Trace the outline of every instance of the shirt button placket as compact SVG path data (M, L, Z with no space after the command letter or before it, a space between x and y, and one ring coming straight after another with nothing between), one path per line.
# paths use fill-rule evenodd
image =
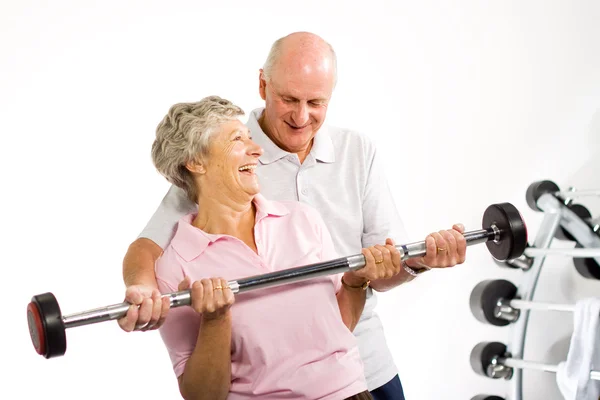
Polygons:
M308 193L308 189L305 183L303 186L303 182L302 178L303 174L303 170L304 169L300 168L297 175L297 187L299 195L299 200L306 200L307 195Z
M259 265L263 270L270 271L263 259L263 250L261 237L260 233L260 229L256 226L254 232L255 237L255 241L257 249L257 254L255 254L256 257Z
M258 253L260 254L261 252L261 238L259 232L260 231L256 228L255 227L254 233L255 237L255 241L257 248Z

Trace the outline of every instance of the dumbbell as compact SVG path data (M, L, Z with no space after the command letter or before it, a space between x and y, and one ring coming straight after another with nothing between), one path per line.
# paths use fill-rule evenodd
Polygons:
M56 297L51 293L45 293L33 297L27 308L27 317L31 339L35 350L47 359L64 355L66 351L66 329L74 327L118 319L125 316L130 306L130 303L121 303L69 315L63 316ZM483 229L463 233L468 246L485 243L489 251L495 259L502 260L516 258L522 254L527 243L527 232L525 224L518 210L510 203L491 204L485 211L482 220ZM228 282L229 286L234 294L262 288L302 281L307 279L359 269L365 266L365 257L361 254L328 261L245 278ZM424 256L426 252L425 241L396 246L403 260ZM191 292L187 290L163 295L168 298L172 308L191 304Z
M537 302L520 299L517 295L517 286L506 280L499 279L497 280L486 280L481 282L475 286L471 293L470 300L470 305L471 311L474 317L481 322L488 323L497 326L505 326L518 320L521 310L557 311L572 312L575 310L575 306L570 304L565 304Z
M573 197L578 197L586 195L596 194L597 191L571 191L561 192L559 186L554 182L547 180L533 182L528 188L526 192L526 201L530 208L536 211L544 211L538 207L537 202L542 195L547 194L551 194L561 201L566 206L588 224L593 231L600 235L600 221L593 220L590 211L584 206L580 204L572 204ZM555 233L555 237L560 240L567 240L571 241L575 240L571 234L561 226Z
M566 191L560 191L559 186L554 182L549 180L535 181L529 186L526 192L526 201L530 208L535 211L545 211L538 207L537 202L542 195L548 193L553 195L567 206L571 206L574 198L589 196L600 196L600 190L583 190L579 191L572 188Z
M590 227L593 232L600 236L600 219L593 219L592 215L588 208L580 204L573 204L568 207L573 212ZM555 233L555 238L560 240L571 241L576 241L576 239L572 236L568 230L561 226Z
M476 374L493 379L504 379L509 380L513 377L515 369L528 369L556 373L558 369L558 365L552 364L547 364L520 359L512 357L511 353L507 351L507 346L499 342L481 342L472 349L470 356L471 367ZM589 380L600 380L600 371L594 371L589 372Z
M574 258L573 261L576 269L579 274L586 278L600 280L600 266L594 258ZM580 243L576 243L575 248L584 248Z
M526 191L526 201L528 205L532 210L537 211L543 211L537 204L538 199L543 195L548 193L554 195L560 192L560 189L558 185L552 181L545 180L534 182L530 184Z
M568 249L540 249L527 245L523 255L515 259L501 261L493 259L497 265L506 268L519 269L526 271L531 268L536 257L540 256L559 255L567 256L571 254L576 271L583 277L590 279L600 280L600 266L596 260L590 256L586 256L575 253L580 249L584 249L584 251L595 250L591 248L584 248L580 243L576 243L574 250Z
M501 310L502 306L516 298L517 291L517 287L509 281L501 279L497 280L485 280L476 285L472 291L470 297L470 306L472 314L478 321L496 326L505 326L517 320L520 314L519 309L506 310L508 309Z
M573 259L575 267L579 274L588 279L600 279L600 266L594 258L589 258L577 257ZM600 220L594 220L590 211L584 206L580 204L573 204L568 207L591 228L593 232L600 236ZM556 230L555 237L560 240L575 241L577 240L562 226ZM580 243L576 243L576 248L584 248Z
M472 350L470 356L470 363L473 370L476 374L493 379L505 378L504 379L511 379L513 375L513 369L504 365L504 360L512 356L507 350L507 346L499 342L480 342Z

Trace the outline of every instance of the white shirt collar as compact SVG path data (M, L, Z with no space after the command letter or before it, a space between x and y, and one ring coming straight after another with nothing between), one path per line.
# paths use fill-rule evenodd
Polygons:
M263 148L263 154L260 158L261 164L269 164L291 154L277 146L265 133L260 126L258 121L265 108L257 108L250 113L248 121L246 125L251 130L254 142ZM314 156L316 160L327 163L335 162L335 152L332 140L327 127L323 124L315 136L310 153Z

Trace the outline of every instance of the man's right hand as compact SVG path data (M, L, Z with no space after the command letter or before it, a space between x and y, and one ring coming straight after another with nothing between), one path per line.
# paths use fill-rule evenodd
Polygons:
M168 298L162 298L158 288L144 285L131 285L126 290L125 301L131 303L131 305L126 315L117 321L119 325L125 332L138 331L144 331L158 329L164 322L170 307L170 303Z

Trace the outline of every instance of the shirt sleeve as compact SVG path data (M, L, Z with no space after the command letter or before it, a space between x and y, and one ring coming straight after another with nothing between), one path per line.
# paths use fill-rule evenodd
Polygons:
M184 190L174 185L172 185L155 212L141 233L137 238L147 238L153 241L163 249L167 247L174 235L177 223L181 217L197 211L197 205L188 198Z
M192 355L195 348L201 321L200 315L194 311L192 307L178 307L169 310L168 315L164 323L159 329L162 340L166 347L173 366L174 372L177 378L184 372L187 361ZM161 293L168 293L177 291L179 284L184 278L185 274L180 261L171 247L169 247L158 260L156 266L156 272L158 287Z
M384 245L385 241L388 237L394 240L396 244L406 243L408 239L408 235L406 231L397 209L392 195L379 157L373 145L372 155L367 177L363 201L363 226L362 241L363 249L377 244Z

